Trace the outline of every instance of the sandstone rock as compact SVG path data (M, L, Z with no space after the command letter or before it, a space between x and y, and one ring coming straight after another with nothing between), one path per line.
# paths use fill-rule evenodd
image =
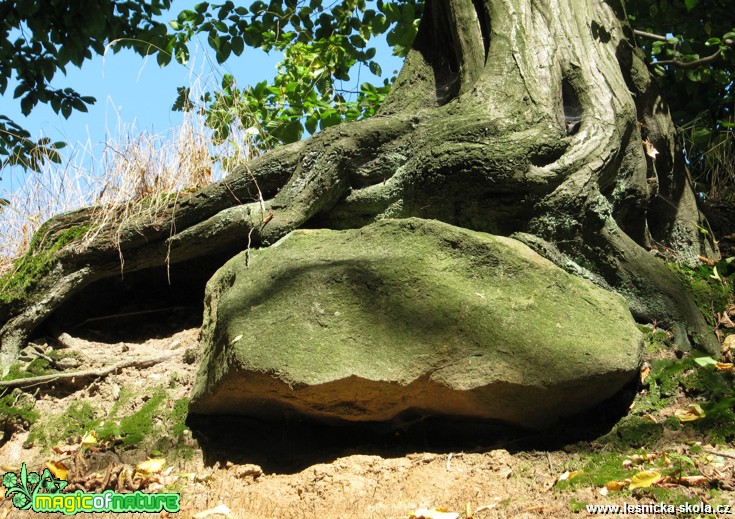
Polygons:
M294 413L321 420L348 421L389 421L404 413L492 420L530 428L547 427L560 417L577 413L613 395L636 375L640 362L642 338L622 297L568 274L514 239L479 233L427 219L385 220L357 230L297 230L270 248L253 251L247 268L245 252L232 259L214 275L207 287L201 342L202 359L190 406L191 412L202 414L236 414L275 419Z

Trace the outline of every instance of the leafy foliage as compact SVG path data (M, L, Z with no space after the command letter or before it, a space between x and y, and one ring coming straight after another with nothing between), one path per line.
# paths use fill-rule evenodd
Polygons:
M404 56L415 37L423 8L423 0L259 0L238 4L230 0L219 3L202 2L181 12L166 25L163 20L171 0L85 0L71 3L60 0L0 0L0 95L4 94L12 77L19 81L14 93L26 115L40 102L48 104L66 118L75 110L84 111L95 101L68 88L52 87L58 71L64 72L69 64L80 66L95 53L128 47L143 55L155 54L159 65L188 62L193 39L203 35L220 63L244 55L247 48L284 52L274 79L249 86L237 84L234 77L226 73L217 92L208 92L194 100L189 89L181 86L174 110L201 110L219 143L227 140L234 124L244 126L262 151L346 120L357 120L374 115L390 88L390 77L377 86L365 82L351 92L344 87L355 68L383 76L373 43L376 36L384 35L395 55ZM676 123L685 130L684 141L688 162L701 183L700 190L718 196L730 184L735 155L733 83L735 71L735 24L730 0L628 0L623 4L636 34L636 42L646 54L671 108ZM17 164L36 170L44 159L59 162L62 143L43 139L33 143L28 132L0 113L0 165Z
M81 67L85 60L91 59L94 53L103 54L108 47L116 51L123 47L132 47L142 55L153 53L166 41L166 25L154 19L170 6L170 0L135 1L113 0L82 0L71 2L60 0L1 0L0 5L0 95L4 96L12 78L18 82L12 96L20 101L22 113L27 116L39 102L47 104L57 113L67 118L75 111L86 112L95 101L93 97L83 96L72 89L52 86L58 72L66 73L68 65ZM29 132L4 115L0 114L0 168L9 165L20 165L36 171L44 160L60 163L59 150L64 143L54 143L45 138L33 143Z
M628 0L625 4L631 24L637 29L636 40L652 64L652 70L670 106L675 123L683 129L684 142L687 158L695 178L700 182L699 191L718 198L733 188L732 172L735 165L735 102L733 82L735 78L735 20L732 2L725 0Z
M268 4L257 0L248 7L235 5L230 1L220 4L200 3L192 10L181 11L176 21L169 22L176 34L169 41L168 50L183 64L190 53L186 47L196 34L205 33L218 61L223 62L233 55L239 56L246 46L269 51L281 51L285 54L274 78L243 89L238 88L232 75L224 75L219 93L205 93L198 101L191 100L189 89L181 88L174 109L189 110L195 105L206 113L209 126L215 130L215 139L220 142L227 139L231 126L236 124L248 129L260 149L268 149L278 144L297 141L304 135L349 120L359 120L373 115L389 90L391 81L386 79L380 87L364 82L357 92L347 92L340 85L350 79L350 72L355 65L363 66L379 77L383 72L375 59L376 49L368 45L372 37L384 34L395 55L404 56L416 35L423 2L419 0L406 0L399 2L344 0L327 5L320 0L313 0L308 3L289 0L273 0ZM348 94L356 94L356 100L350 102Z

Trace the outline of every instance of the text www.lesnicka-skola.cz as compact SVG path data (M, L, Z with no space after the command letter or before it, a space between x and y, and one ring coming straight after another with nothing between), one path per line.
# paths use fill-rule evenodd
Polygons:
M677 505L662 503L631 504L625 503L621 505L586 505L586 511L591 514L606 515L629 514L669 514L673 515L682 514L708 514L727 515L735 513L732 505L712 505L702 502L694 504L688 503Z

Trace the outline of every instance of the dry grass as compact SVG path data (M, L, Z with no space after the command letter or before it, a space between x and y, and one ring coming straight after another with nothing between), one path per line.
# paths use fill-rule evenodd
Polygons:
M84 239L90 240L102 229L114 226L120 227L132 218L153 216L178 193L200 189L226 175L222 164L242 163L253 155L250 134L233 129L232 139L218 146L212 145L211 132L205 127L203 117L192 111L185 114L181 124L165 133L152 134L119 124L117 133L120 137L106 143L99 157L95 157L90 142L72 147L67 159L61 165L46 163L40 173L28 173L21 184L12 187L12 192L0 194L9 203L0 207L0 275L11 268L14 260L20 257L27 251L33 235L43 222L56 215L90 205L95 208L92 229Z

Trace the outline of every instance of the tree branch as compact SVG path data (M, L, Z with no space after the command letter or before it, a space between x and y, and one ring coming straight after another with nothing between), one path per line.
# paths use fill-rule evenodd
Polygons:
M670 39L664 36L635 29L633 31L634 35L650 39L667 42Z
M658 65L672 65L682 69L694 69L714 62L719 59L721 54L718 49L714 54L707 56L703 58L688 62L677 60L671 60L657 61L652 64Z

